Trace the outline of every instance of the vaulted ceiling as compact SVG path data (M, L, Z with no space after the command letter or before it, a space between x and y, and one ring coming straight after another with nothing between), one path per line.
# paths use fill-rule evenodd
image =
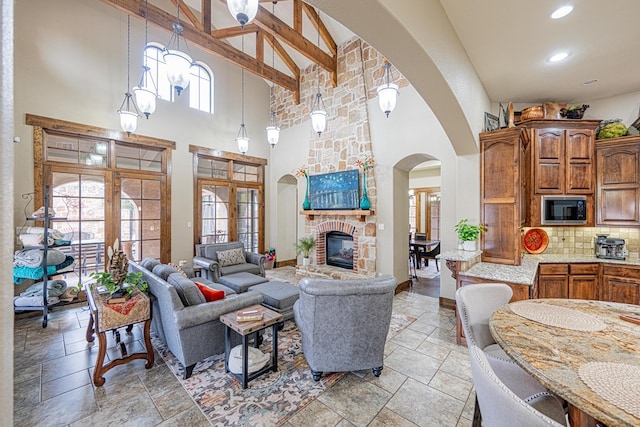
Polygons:
M134 17L148 19L148 23L170 31L178 16L184 28L183 34L189 43L225 59L242 68L291 91L295 100L299 102L299 92L300 70L312 63L316 63L330 73L333 84L337 85L337 43L332 34L337 34L343 39L349 36L348 31L327 17L321 17L314 8L300 0L282 0L276 2L261 0L256 18L242 28L228 12L225 0L172 0L168 1L122 0L101 0Z

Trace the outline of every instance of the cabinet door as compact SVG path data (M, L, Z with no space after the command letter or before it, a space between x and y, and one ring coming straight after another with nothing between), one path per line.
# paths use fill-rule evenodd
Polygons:
M598 190L597 225L640 225L640 144L635 143L630 145L597 149L597 186Z
M534 138L535 144L535 192L538 194L564 194L565 158L565 152L564 131L556 129L536 129Z
M567 194L592 194L594 187L594 170L593 166L594 150L594 139L593 130L583 129L577 130L567 130L565 136L566 158L566 183L565 188Z
M617 302L631 304L640 304L640 281L624 277L608 276L608 275L603 276L605 297L604 300L612 302Z
M541 275L538 279L538 298L568 298L568 275Z
M577 299L598 300L598 280L596 275L572 275L569 277L568 298Z

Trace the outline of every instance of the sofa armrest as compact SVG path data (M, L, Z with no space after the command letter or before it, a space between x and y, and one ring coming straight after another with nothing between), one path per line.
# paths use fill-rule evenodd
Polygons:
M193 259L193 264L197 266L201 267L207 270L207 271L211 271L212 281L217 282L220 274L219 273L220 270L218 261L203 257L199 256L195 256Z
M266 256L264 254L260 254L251 252L245 252L246 263L250 263L256 265L260 267L261 274L264 278L265 275L264 264L266 260Z
M240 294L227 296L222 300L205 303L187 307L174 311L174 316L178 330L181 330L208 322L217 320L221 315L253 305L262 303L263 299L262 294L258 292L247 292Z

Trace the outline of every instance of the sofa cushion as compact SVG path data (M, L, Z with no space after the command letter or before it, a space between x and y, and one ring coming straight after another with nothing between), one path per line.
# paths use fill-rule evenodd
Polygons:
M161 279L166 280L170 274L177 273L179 272L176 269L169 265L159 264L154 267L152 271L155 275L159 276Z
M207 301L198 288L195 283L181 275L180 273L174 272L167 277L167 283L174 287L184 306L191 306L201 304Z
M224 251L220 251L217 253L218 257L218 261L221 267L247 263L246 261L243 249L239 248L235 248L237 249L232 249Z
M160 264L160 263L157 259L153 258L144 258L140 263L141 266L151 272L155 266Z
M210 288L207 286L198 282L194 283L203 295L206 301L209 302L220 300L225 298L225 291Z
M259 265L252 264L248 263L244 263L242 264L238 264L230 266L220 267L220 276L222 276L239 273L250 273L255 275L262 276L262 273Z
M277 309L290 309L299 298L299 288L296 286L288 283L276 281L271 281L266 283L255 285L249 288L249 291L258 291L263 294L264 304Z

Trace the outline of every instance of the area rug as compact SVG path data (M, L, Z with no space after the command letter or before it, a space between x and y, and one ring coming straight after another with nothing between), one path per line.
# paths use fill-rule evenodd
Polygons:
M251 381L248 388L244 390L236 377L224 372L224 354L212 356L197 364L191 377L184 381L182 366L162 342L152 334L152 344L191 397L211 423L216 426L269 426L280 425L343 377L345 373L332 373L323 375L320 381L314 381L307 363L302 352L301 334L293 321L287 321L282 331L278 332L278 371L265 374ZM413 316L393 314L387 340L389 340L417 319ZM264 352L271 352L270 335L265 335L265 344L260 348Z

